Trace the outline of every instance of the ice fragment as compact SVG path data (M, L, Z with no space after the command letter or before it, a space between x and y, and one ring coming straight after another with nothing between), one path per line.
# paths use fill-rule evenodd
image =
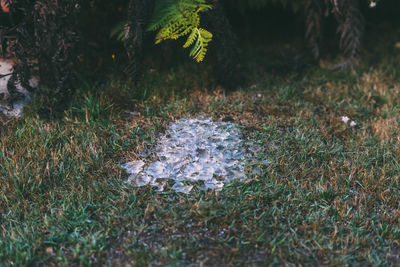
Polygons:
M121 166L124 170L125 169L128 174L131 174L136 176L140 171L142 171L144 165L145 165L144 161L140 160L136 160L138 161L134 161L126 163Z

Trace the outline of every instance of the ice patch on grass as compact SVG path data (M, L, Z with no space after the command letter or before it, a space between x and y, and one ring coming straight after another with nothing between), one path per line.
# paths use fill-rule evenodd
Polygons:
M230 122L214 122L210 118L202 117L196 118L188 118L179 120L171 124L169 128L157 143L153 152L159 160L146 164L145 159L126 163L122 165L129 175L128 182L138 187L146 185L150 185L157 186L159 191L163 191L167 179L174 180L173 190L177 192L188 193L196 186L203 190L210 190L221 191L225 183L238 179L242 181L246 179L244 168L246 156L245 141L238 126Z

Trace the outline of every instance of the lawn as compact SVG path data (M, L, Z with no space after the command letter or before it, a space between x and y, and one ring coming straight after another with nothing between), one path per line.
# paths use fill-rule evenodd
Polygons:
M292 64L283 63L280 68L269 60L270 52L261 46L248 53L245 69L250 84L236 91L227 92L209 82L204 68L189 64L166 71L149 70L137 86L114 77L104 84L83 83L70 106L59 119L46 119L37 115L41 101L33 101L26 109L24 117L17 120L1 119L0 138L0 263L6 265L126 265L216 265L278 265L285 264L322 265L400 265L400 130L398 124L400 120L400 50L392 46L379 60L369 57L352 72L332 71L325 67L337 59L324 58L318 67L294 68ZM175 119L199 115L209 115L217 121L231 121L243 126L243 135L252 140L258 149L257 159L260 163L247 167L248 180L243 183L236 181L226 185L221 192L195 190L187 195L167 190L161 194L149 186L137 188L125 183L128 175L119 167L125 162L138 159L141 152L154 146L160 133ZM357 125L351 126L342 122L342 116L348 116ZM271 163L267 166L261 163L265 160Z

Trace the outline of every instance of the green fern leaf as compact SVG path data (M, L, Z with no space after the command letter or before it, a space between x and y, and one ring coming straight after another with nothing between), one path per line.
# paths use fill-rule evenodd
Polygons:
M187 48L193 44L197 37L197 35L198 31L196 30L197 28L193 29L192 30L192 31L187 40L183 46L183 48Z
M207 50L208 43L212 40L212 33L204 29L200 28L195 28L194 27L193 32L195 32L195 36L197 37L196 41L193 46L190 52L190 56L194 58L197 62L199 62L203 61L206 54Z
M200 22L199 13L209 10L213 7L205 2L205 0L164 0L157 2L156 9L149 27L148 28L149 31L158 31L155 38L155 43L157 44L165 40L170 39L176 40L189 34L187 40L183 46L185 48L193 46L190 52L190 56L194 58L197 62L201 62L204 58L207 50L207 45L212 39L212 34L204 29L199 28Z

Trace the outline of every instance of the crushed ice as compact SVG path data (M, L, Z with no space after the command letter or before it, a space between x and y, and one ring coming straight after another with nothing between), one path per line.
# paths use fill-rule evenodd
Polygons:
M238 126L230 122L214 122L210 118L202 117L197 118L192 118L182 119L170 125L170 127L157 143L154 152L159 160L151 163L146 163L145 160L139 160L126 163L122 165L129 175L128 182L138 186L150 185L158 187L158 191L163 192L166 179L174 180L175 183L172 188L177 192L188 193L192 190L194 185L198 185L200 189L204 190L211 189L217 191L221 191L224 184L236 179L242 180L246 179L244 168L246 156L248 156L245 147L245 142Z

